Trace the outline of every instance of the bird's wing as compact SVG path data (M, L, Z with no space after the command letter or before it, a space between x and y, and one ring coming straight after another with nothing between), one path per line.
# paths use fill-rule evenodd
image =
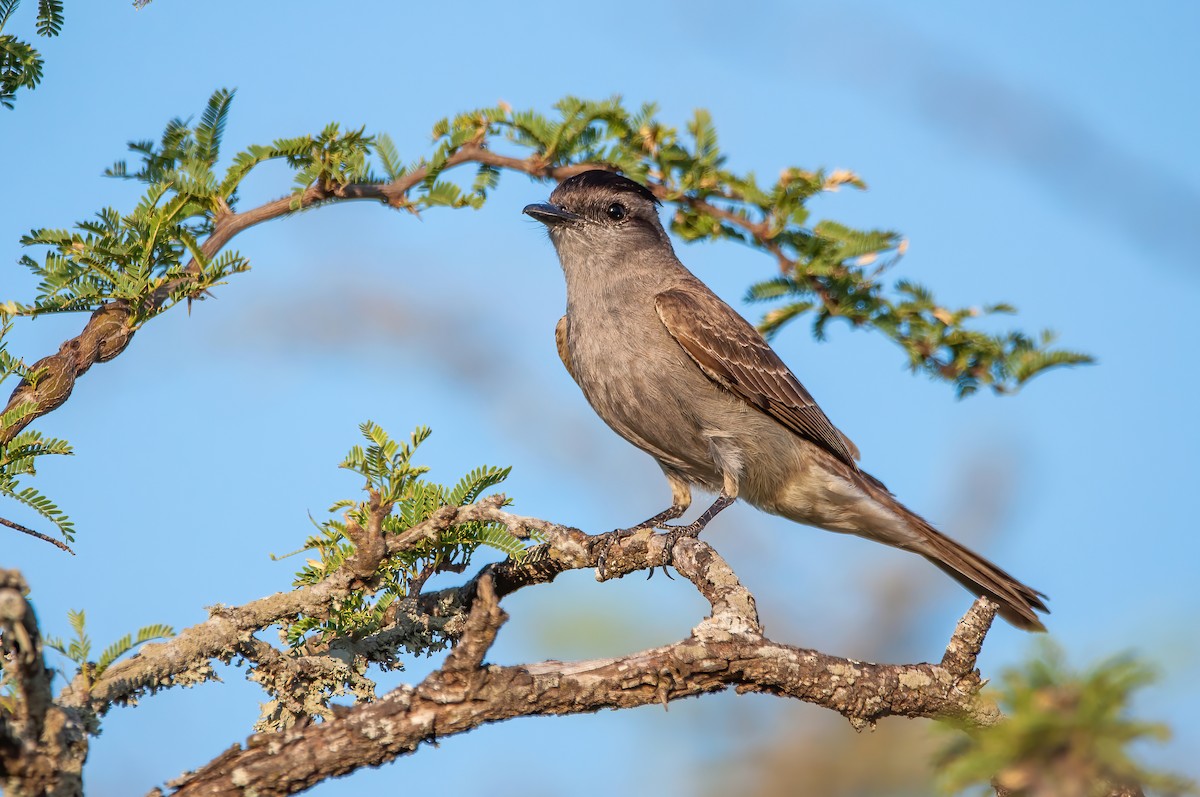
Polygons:
M657 295L655 301L658 314L671 335L709 378L772 417L800 436L820 446L856 470L859 453L853 443L835 428L808 392L757 331L727 305L714 297L711 302L686 290L672 289Z
M568 318L564 314L557 323L555 331L555 335L557 351L564 366L572 379L578 382L571 363L567 339L568 331Z

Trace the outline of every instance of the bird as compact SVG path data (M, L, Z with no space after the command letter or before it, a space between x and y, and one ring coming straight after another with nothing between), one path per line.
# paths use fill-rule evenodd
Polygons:
M971 592L997 603L1000 616L1019 629L1045 631L1037 612L1048 612L1043 594L942 533L902 503L877 479L860 468L858 447L831 422L812 396L757 330L682 264L659 217L660 200L644 185L607 169L588 169L566 178L553 190L547 202L527 205L522 212L545 226L558 257L566 282L566 313L555 326L558 356L592 408L611 429L655 460L666 477L673 498L670 507L623 531L662 529L670 536L663 557L682 536L697 536L709 521L739 498L764 511L825 530L856 535L923 556ZM718 496L691 524L671 524L691 507L693 487Z

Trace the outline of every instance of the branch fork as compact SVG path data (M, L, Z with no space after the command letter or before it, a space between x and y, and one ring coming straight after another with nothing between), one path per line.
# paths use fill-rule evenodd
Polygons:
M655 704L727 689L792 697L840 712L860 730L887 716L951 718L980 727L1001 719L995 706L977 696L982 681L974 664L997 607L981 598L960 621L939 664L884 665L855 661L778 643L764 636L753 597L713 547L695 538L682 538L673 546L673 566L708 601L711 610L684 640L622 656L573 662L548 661L514 666L489 665L484 661L507 617L500 605L502 597L524 587L548 583L565 570L595 568L603 551L613 576L658 567L662 559L662 535L586 534L580 530L504 511L502 497L494 496L464 507L446 507L401 535L382 535L382 519L391 508L373 495L366 525L350 533L357 552L325 581L211 613L211 618L108 668L86 689L72 683L52 704L32 668L18 669L26 690L66 718L99 714L146 691L213 678L212 662L240 656L253 663L252 678L268 687L281 711L297 717L320 715L324 722L298 721L282 730L258 734L170 784L172 795L287 795L364 766L377 766L416 750L421 743L518 716L569 714ZM494 521L525 537L534 529L547 541L520 559L488 565L464 585L417 596L394 616L394 624L341 650L332 643L295 658L256 638L257 633L302 613L316 615L369 580L384 556L459 522ZM434 623L458 639L441 666L417 685L403 685L376 699L369 680L353 681L354 662L395 660L387 642L419 630L420 623ZM87 741L77 720L78 744L73 748L39 746L39 760L82 766ZM2 617L5 643L28 647L7 610ZM331 686L360 699L351 707L325 706ZM0 761L14 727L0 723ZM0 608L16 604L0 579Z

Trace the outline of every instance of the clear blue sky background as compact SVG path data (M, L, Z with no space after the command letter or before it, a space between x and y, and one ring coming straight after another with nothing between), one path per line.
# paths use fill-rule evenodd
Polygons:
M1147 756L1193 775L1200 736L1197 646L1196 419L1196 219L1200 217L1200 105L1195 100L1200 6L1176 1L1138 10L1126 3L805 3L477 4L157 2L137 13L126 2L68 2L64 36L38 45L48 57L44 85L0 117L5 184L0 211L0 298L31 298L35 282L15 263L29 228L67 226L105 205L132 208L137 189L99 176L131 139L157 137L169 117L197 115L215 87L237 87L224 152L338 123L391 134L407 160L428 153L430 125L445 114L502 101L546 112L564 94L659 102L664 120L682 127L695 107L710 109L733 168L771 176L787 165L852 168L872 188L829 195L813 204L819 216L903 231L911 248L894 273L932 286L947 305L1010 301L1022 310L1013 325L1060 330L1064 346L1094 353L1099 365L1040 377L1017 397L955 400L949 387L907 373L900 351L878 335L834 327L823 345L796 325L777 338L777 349L864 453L864 464L914 508L930 516L1051 596L1050 631L1079 664L1129 648L1157 661L1164 676L1138 708L1175 726L1175 740ZM556 359L551 331L564 306L561 273L543 232L519 212L552 188L509 174L482 211L432 211L419 220L367 204L334 206L246 231L234 244L255 266L192 310L153 320L121 357L86 374L69 403L36 426L77 445L77 457L45 464L37 483L71 512L79 527L76 558L12 533L0 538L0 565L24 570L46 630L66 634L66 610L84 607L99 646L144 623L194 624L206 605L239 603L288 586L297 561L269 562L268 554L295 550L316 514L360 485L335 467L368 417L400 436L421 422L435 429L421 456L447 482L479 463L511 464L516 510L601 532L646 517L668 497L656 466L596 421ZM746 728L767 722L779 702L720 696L675 707L494 726L313 792L327 797L383 787L493 793L652 793L703 776L705 761L736 753ZM769 633L783 641L869 659L889 655L933 659L970 598L922 560L857 540L822 534L737 506L706 533L756 593ZM502 663L614 653L680 638L705 610L685 582L627 580L599 585L583 572L506 601L513 616L491 658ZM225 683L163 693L108 716L86 772L93 794L141 792L245 738L260 694L231 669ZM728 243L681 248L682 259L737 307L747 285L771 273L771 260ZM884 647L873 574L895 569L928 582L934 599L912 605L907 638ZM81 315L21 324L13 350L34 361L81 328ZM1004 625L990 635L981 666L989 675L1029 654L1030 638ZM244 207L287 193L290 175L268 167L243 192ZM615 758L640 751L645 767L596 775L595 744ZM999 494L1004 511L984 536L971 511ZM11 32L30 31L34 2L28 0ZM541 783L524 779L534 759Z

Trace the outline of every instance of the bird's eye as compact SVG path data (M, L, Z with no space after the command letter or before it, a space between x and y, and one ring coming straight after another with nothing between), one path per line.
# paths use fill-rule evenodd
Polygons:
M609 218L615 221L621 221L627 216L627 208L622 203L613 203L607 208L606 212Z

